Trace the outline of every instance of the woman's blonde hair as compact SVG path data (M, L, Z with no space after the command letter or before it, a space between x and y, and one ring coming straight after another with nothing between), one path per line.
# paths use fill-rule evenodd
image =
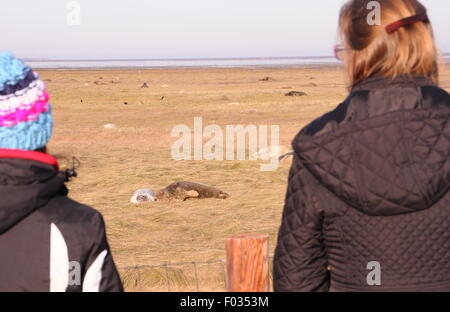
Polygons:
M392 33L387 32L386 27L391 24L402 19L421 14L426 14L426 9L418 0L377 0L381 8L381 25L370 25L369 19L370 9L370 0L351 0L341 9L339 26L343 42L348 51L346 61L346 65L351 87L356 85L368 78L378 76L392 78L402 75L419 75L426 76L438 84L438 54L431 24L424 22L418 22L402 27Z

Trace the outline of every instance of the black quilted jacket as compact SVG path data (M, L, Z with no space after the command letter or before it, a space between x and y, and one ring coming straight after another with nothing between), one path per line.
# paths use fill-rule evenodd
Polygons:
M111 292L124 291L111 254L105 230L105 226L102 215L94 209L78 203L67 197L68 191L65 185L67 174L59 171L56 160L49 155L36 152L0 149L0 292L82 292Z
M372 78L354 88L348 98L333 111L316 120L302 130L293 141L295 155L289 177L289 183L274 262L274 291L450 291L450 189L450 95L424 77L394 79Z

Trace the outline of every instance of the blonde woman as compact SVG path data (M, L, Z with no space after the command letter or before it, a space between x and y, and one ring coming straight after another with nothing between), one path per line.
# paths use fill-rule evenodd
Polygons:
M381 0L381 25L369 25L367 18L369 0L352 0L343 6L340 16L340 31L342 35L342 46L336 48L336 53L344 62L348 78L350 93L346 100L335 109L316 120L302 130L293 141L295 155L289 177L289 182L274 263L274 287L276 291L450 291L450 220L449 216L450 202L449 186L450 182L450 95L438 86L438 57L431 24L424 6L415 0Z

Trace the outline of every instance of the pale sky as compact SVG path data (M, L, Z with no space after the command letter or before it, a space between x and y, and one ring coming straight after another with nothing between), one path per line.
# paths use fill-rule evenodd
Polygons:
M68 26L67 20L69 0L3 0L0 12L0 27L3 31L0 49L10 51L22 58L81 59L170 58L270 57L297 56L332 56L331 47L336 43L336 31L339 9L345 0L143 0L77 0L81 7L81 24L77 26ZM439 47L442 52L450 52L450 29L449 24L450 0L421 0L427 8L434 27Z

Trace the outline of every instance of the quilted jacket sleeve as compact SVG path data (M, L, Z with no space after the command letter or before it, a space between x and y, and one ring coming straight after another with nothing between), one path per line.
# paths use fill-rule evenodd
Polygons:
M321 214L319 209L315 207L313 195L314 184L313 177L303 168L300 161L295 154L289 177L289 181L281 225L278 236L278 240L274 260L274 290L280 292L302 292L325 291L329 291L329 273L327 269L327 264L326 251L322 241L322 235Z

